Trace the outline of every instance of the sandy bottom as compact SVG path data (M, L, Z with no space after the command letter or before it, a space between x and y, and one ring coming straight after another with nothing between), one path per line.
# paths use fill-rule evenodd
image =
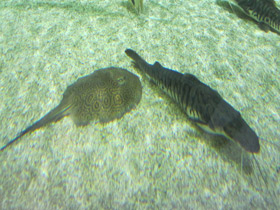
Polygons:
M98 69L113 66L125 68L141 77L143 88L142 100L136 108L119 120L115 120L107 124L93 123L84 127L76 127L69 117L25 136L17 143L0 153L0 209L185 209L276 209L280 198L280 114L280 78L279 74L280 58L280 36L275 33L262 31L255 22L240 18L234 13L214 0L190 0L186 1L172 0L152 0L144 2L144 14L137 15L127 0L83 1L65 0L55 1L1 0L0 8L0 147L22 130L37 120L58 104L66 87L76 81L79 77L89 74ZM127 48L132 48L150 63L158 61L163 65L181 72L194 74L202 81L218 91L234 107L241 112L243 117L261 138L261 153L254 156L243 151L238 145L223 138L206 134L195 127L175 104L154 85L134 70L129 59L123 51Z

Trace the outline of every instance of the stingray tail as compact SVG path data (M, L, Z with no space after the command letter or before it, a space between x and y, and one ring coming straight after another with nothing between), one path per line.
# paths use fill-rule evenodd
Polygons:
M59 120L65 116L69 114L69 110L71 107L71 105L68 105L64 103L62 105L62 103L45 115L44 117L37 121L35 123L28 127L24 130L19 133L14 139L10 140L7 144L0 148L0 151L2 151L15 142L20 138L26 134L30 132L32 132L52 122L58 121Z

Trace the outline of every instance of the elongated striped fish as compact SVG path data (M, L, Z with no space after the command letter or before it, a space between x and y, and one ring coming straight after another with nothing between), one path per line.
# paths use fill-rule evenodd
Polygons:
M248 152L256 153L260 151L259 139L256 134L243 119L238 111L237 111L219 95L219 93L200 81L192 74L183 74L173 70L163 67L160 63L156 62L152 65L149 64L134 51L128 48L125 52L128 56L134 60L134 66L142 72L144 73L164 91L177 102L190 119L205 131L216 134L223 135L228 138L237 142Z
M243 12L261 24L263 23L267 25L279 33L280 33L280 11L276 6L276 4L274 0L235 0Z

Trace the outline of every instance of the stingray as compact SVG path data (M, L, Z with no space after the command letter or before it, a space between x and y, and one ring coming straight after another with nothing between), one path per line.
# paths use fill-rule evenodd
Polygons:
M105 123L122 117L126 113L136 106L140 102L142 94L142 87L138 77L125 69L113 67L101 69L95 71L91 74L78 79L76 82L69 86L67 88L59 105L46 114L46 115L21 132L0 149L2 151L16 141L26 134L34 131L52 122L56 122L66 116L70 115L74 122L78 126L83 126L89 124L90 121L95 120L99 121L101 123Z

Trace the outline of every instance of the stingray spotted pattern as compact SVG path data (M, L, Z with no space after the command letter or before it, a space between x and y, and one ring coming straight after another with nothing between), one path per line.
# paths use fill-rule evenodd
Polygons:
M237 111L219 95L219 93L200 81L192 74L183 74L173 70L163 67L160 63L156 62L152 65L149 64L134 51L128 48L125 52L128 56L134 60L135 67L144 73L164 91L177 102L190 119L205 131L216 134L222 135L240 144L248 152L256 153L260 151L259 139L256 134L243 119L238 111Z
M98 120L102 123L108 122L116 118L120 118L127 112L128 112L140 102L142 94L142 87L138 77L125 69L120 68L110 67L111 68L100 69L89 75L78 79L75 83L69 86L63 94L63 98L59 105L49 112L43 117L32 125L24 130L17 136L0 149L2 151L14 142L16 141L24 135L48 124L59 120L65 116L70 115L77 126L86 125L93 120Z

